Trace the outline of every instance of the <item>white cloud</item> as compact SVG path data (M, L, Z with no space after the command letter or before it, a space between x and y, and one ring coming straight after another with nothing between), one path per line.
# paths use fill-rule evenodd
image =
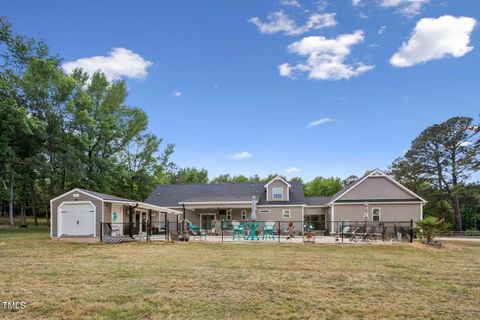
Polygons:
M182 92L178 90L174 90L173 95L175 97L180 97L182 96Z
M296 0L282 0L281 3L282 5L296 7L300 7L300 3Z
M390 60L391 64L396 67L409 67L421 63L450 56L453 57L461 57L473 50L473 46L469 46L470 40L470 36L476 24L476 20L468 17L455 17L446 15L438 18L422 18L416 25L409 40L403 44Z
M395 8L397 12L405 16L410 17L420 14L423 6L429 4L431 0L379 0L380 6L387 8Z
M307 128L311 128L327 123L335 121L335 119L332 119L328 117L327 117L317 120L313 121L307 124Z
M378 32L378 35L382 35L384 34L386 30L386 25L385 27L384 25L380 27L377 32Z
M466 141L462 141L464 142L460 142L459 145L460 146L464 147L468 147L468 146L472 145L472 142Z
M335 13L325 13L321 14L317 13L310 15L306 23L302 26L298 26L295 21L282 11L278 11L269 14L267 18L268 22L262 22L260 18L254 17L248 20L250 22L257 26L261 33L267 34L282 33L286 35L297 35L302 34L311 30L316 30L337 25L335 18Z
M250 152L244 151L245 152L241 152L234 154L230 155L229 157L236 160L241 160L251 158L253 156Z
M355 6L359 6L361 4L361 0L352 0L352 5Z
M65 72L68 74L72 73L74 69L81 68L90 75L99 70L103 71L110 81L124 78L141 79L145 79L148 74L147 69L154 64L128 49L122 48L114 48L105 56L96 56L85 58L81 58L74 61L64 63L62 66Z
M298 168L293 166L291 167L290 167L284 170L285 172L286 173L290 173L288 174L295 173L299 173L301 170Z
M364 41L364 34L362 30L357 30L353 33L340 35L336 38L328 39L322 36L313 36L305 37L301 40L293 43L288 46L288 50L299 55L307 57L305 63L301 63L296 65L291 65L287 63L278 66L280 75L293 78L296 72L308 72L310 79L333 80L348 79L366 72L373 69L374 65L366 65L360 62L352 64L346 64L345 61L351 52L351 47Z

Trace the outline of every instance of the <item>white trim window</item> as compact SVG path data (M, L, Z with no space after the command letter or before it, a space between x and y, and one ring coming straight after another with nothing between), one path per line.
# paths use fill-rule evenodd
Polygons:
M259 214L270 214L270 210L264 209L263 210L259 210Z
M380 222L381 220L381 209L379 208L372 208L372 221L376 222Z
M241 219L242 221L246 221L247 219L247 210L241 210Z
M280 187L281 188L275 187L277 188L272 188L272 199L275 200L279 200L283 199L284 196L283 195L284 189Z
M231 221L232 219L232 210L230 209L228 210L226 210L226 219L227 221Z
M291 213L290 209L285 209L282 211L282 215L283 219L290 219L291 217Z

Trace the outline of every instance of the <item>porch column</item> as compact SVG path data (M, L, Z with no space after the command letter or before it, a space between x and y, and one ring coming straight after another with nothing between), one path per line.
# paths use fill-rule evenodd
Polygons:
M330 233L334 233L336 231L334 230L335 224L334 222L335 218L334 209L334 205L332 205L331 208L331 228Z

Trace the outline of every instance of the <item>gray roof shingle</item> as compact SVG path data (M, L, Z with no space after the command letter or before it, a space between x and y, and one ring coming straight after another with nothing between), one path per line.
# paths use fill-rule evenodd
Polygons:
M117 201L136 202L135 200L128 199L111 195L97 192L80 188L76 188L84 192L100 198L104 200Z
M320 205L324 205L328 203L332 198L333 197L325 196L322 196L318 197L306 197L306 204L310 206Z
M305 204L306 202L301 182L290 182L291 186L289 196L291 201L266 201L265 183L232 183L210 184L184 184L158 185L155 189L144 202L159 206L170 207L178 207L180 202L213 202L250 201L252 196L256 196L259 205L270 204L280 205L285 204Z

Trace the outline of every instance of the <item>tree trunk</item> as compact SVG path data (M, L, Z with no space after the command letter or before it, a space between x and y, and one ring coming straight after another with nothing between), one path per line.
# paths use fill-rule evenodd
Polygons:
M46 193L47 188L46 183L46 179L47 178L43 177L43 186L45 202L44 201L45 209L45 215L47 222L48 225L50 225L50 219L48 209L49 205L49 199L47 191Z
M37 226L39 225L38 222L36 208L36 199L35 194L33 191L32 198L32 213L34 221L34 225Z
M14 172L12 171L11 175L10 184L10 188L9 211L9 222L10 226L14 227Z
M454 200L454 205L455 223L455 231L462 231L462 222L460 209L460 205L458 196L455 196L453 200Z
M26 226L27 224L26 219L25 206L25 202L23 201L21 201L20 208L21 206L20 212L21 210L21 226Z

